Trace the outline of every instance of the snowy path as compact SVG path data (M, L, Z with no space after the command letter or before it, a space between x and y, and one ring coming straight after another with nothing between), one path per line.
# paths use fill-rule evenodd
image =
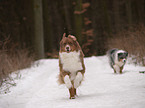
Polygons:
M17 82L17 86L10 89L12 91L7 94L0 94L0 108L99 108L109 107L112 108L145 108L145 74L138 73L140 71L145 70L145 67L141 67L127 64L124 69L124 74L120 75L121 74L113 74L113 71L108 64L107 57L102 55L101 57L97 57L85 58L86 71L85 75L85 79L81 86L79 87L78 92L78 96L75 100L70 100L69 97L68 91L64 85L57 85L57 77L59 70L58 63L58 59L41 60L39 67L33 67L30 69L26 69L21 71L22 75L22 79L15 81Z

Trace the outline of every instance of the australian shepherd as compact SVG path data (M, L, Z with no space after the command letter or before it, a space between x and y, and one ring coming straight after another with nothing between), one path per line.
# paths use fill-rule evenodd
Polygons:
M126 62L128 54L126 51L117 49L112 49L108 51L107 54L109 58L109 62L111 67L113 68L115 74L116 73L120 73L121 75L124 66Z
M84 61L83 59L84 55L80 46L76 39L76 37L71 35L70 36L69 34L67 38L65 33L64 32L62 40L60 42L59 60L59 66L60 70L59 77L59 83L61 84L65 84L66 86L69 90L70 95L70 99L75 99L76 94L77 96L76 90L80 85L84 77L85 69Z

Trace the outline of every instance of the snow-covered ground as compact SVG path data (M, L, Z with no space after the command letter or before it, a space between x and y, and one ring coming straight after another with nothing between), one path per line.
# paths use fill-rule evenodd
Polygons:
M106 56L99 57L95 57L85 58L86 71L85 75L85 79L81 86L78 89L78 98L70 100L69 95L67 88L63 85L57 85L57 76L59 72L58 59L48 59L40 60L39 66L32 67L28 69L21 70L21 79L14 81L18 84L15 86L10 88L10 93L0 95L0 108L102 108L106 107L115 108L145 108L145 74L138 72L141 71L145 71L145 67L137 66L132 65L134 64L126 64L124 70L124 74L114 74L108 63L108 60Z

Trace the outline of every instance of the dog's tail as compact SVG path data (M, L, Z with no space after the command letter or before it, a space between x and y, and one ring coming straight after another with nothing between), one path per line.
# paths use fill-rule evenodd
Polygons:
M119 49L116 48L114 48L109 50L108 49L107 54L109 61L110 66L113 68L113 66L115 63L114 64L115 56L115 52Z
M107 51L107 56L110 56L111 55L119 49L116 48L114 48Z
M63 78L59 73L58 78L58 80L57 81L59 85L64 84L64 82Z

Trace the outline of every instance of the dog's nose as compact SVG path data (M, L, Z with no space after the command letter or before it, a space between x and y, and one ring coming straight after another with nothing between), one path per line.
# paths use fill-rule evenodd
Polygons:
M69 47L66 47L66 50L69 51Z
M125 63L126 61L124 58L123 62Z
M70 51L70 46L68 45L65 47L66 51Z

